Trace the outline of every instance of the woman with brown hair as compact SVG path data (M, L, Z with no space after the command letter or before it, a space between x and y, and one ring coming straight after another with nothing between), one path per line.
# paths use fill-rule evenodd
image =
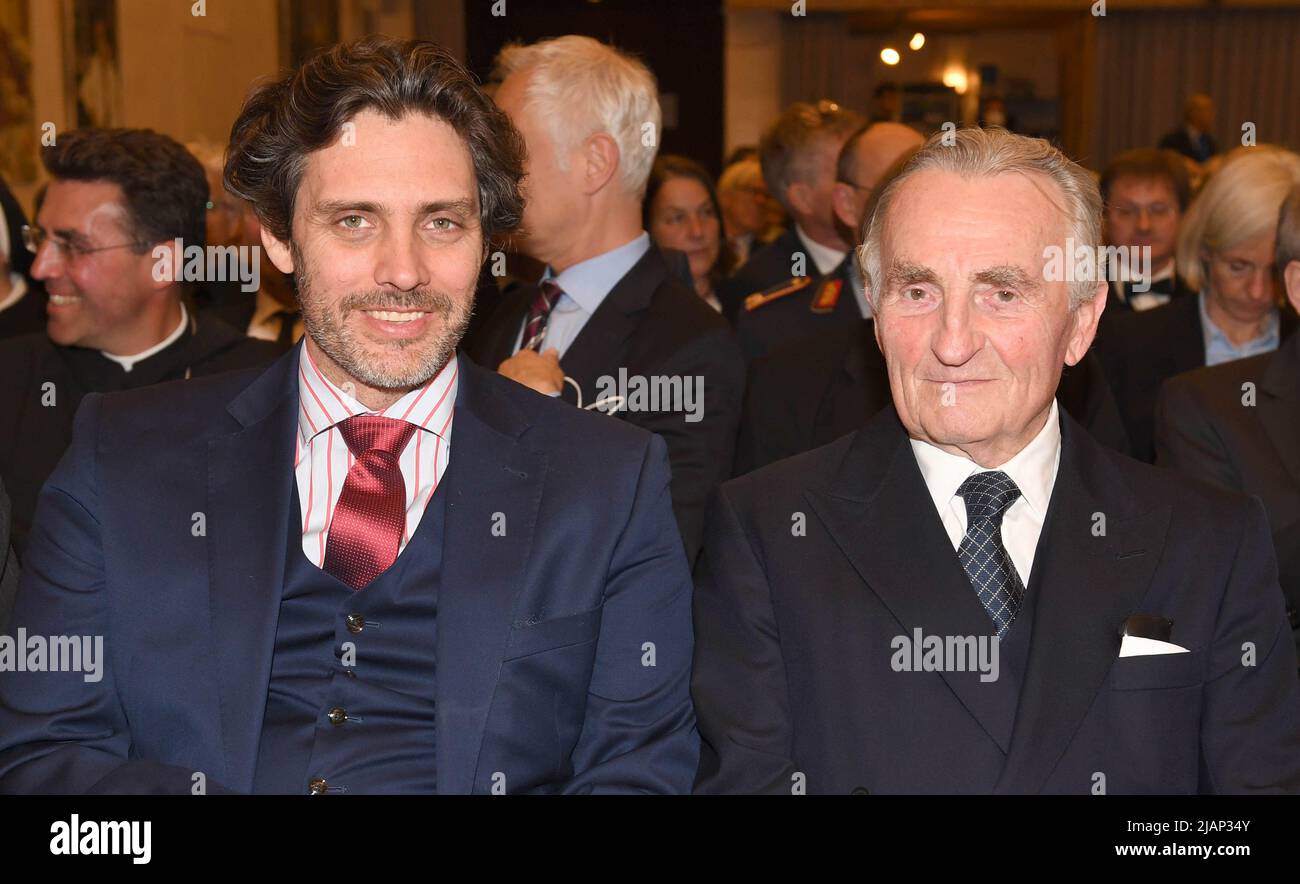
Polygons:
M722 238L721 211L712 180L706 170L693 160L678 155L662 155L656 161L648 181L643 206L643 223L656 245L662 248L678 250L686 254L696 292L716 310L722 311L716 291L735 263L729 247Z

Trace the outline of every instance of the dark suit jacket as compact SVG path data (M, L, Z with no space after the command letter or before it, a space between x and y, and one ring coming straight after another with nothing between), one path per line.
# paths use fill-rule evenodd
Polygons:
M197 311L216 317L242 334L246 332L256 310L257 292L245 292L242 288L242 282L237 280L205 282L195 293L194 300Z
M1197 143L1193 141L1184 127L1181 126L1163 136L1158 144L1158 148L1172 150L1199 162L1204 162L1218 152L1218 146L1214 138L1207 133L1203 133Z
M687 421L682 411L620 410L614 413L625 421L664 437L671 458L673 504L690 562L694 561L699 545L708 495L730 472L743 394L744 367L728 324L693 291L675 277L659 251L653 246L607 295L560 360L565 374L581 388L584 408L601 399L600 377L618 378L622 369L630 377L703 377L703 415L700 421ZM503 294L499 306L465 345L478 364L493 370L514 352L515 343L538 287L526 284ZM562 398L577 405L575 390L566 383Z
M1278 557L1285 563L1283 587L1287 595L1293 627L1300 630L1300 585L1294 566L1300 559L1300 545L1293 539L1300 530L1300 335L1293 335L1275 352L1180 374L1163 385L1156 410L1155 427L1156 462L1220 486L1260 497L1270 518ZM1254 396L1247 400L1248 384L1253 385Z
M741 309L735 322L737 338L746 361L750 362L801 340L825 333L836 327L857 326L863 319L852 285L849 267L851 256L843 261L829 274L817 277L806 287L751 310ZM818 300L825 289L829 295L837 286L838 294L832 307L821 307Z
M1175 375L1204 366L1206 357L1198 296L1175 297L1170 303L1146 311L1122 313L1103 317L1094 347L1100 358L1125 424L1134 456L1147 462L1155 460L1154 415L1156 398L1163 382ZM1285 340L1296 325L1295 314L1285 307L1281 312L1280 336Z
M226 371L268 365L278 354L272 343L250 339L209 314L190 314L195 321L175 343L138 364L128 374L96 352L85 348L55 346L44 333L0 340L0 375L7 381L0 385L0 413L7 417L0 425L0 474L5 476L13 503L14 546L21 559L41 486L52 472L70 440L75 413L85 394L139 387L187 377L199 377Z
M0 340L31 334L44 333L47 321L46 305L48 298L42 286L28 281L27 291L16 303L0 312Z
M27 284L27 293L15 304L0 312L0 339L37 332L44 331L46 322L45 302L46 296L42 285L29 275L35 256L26 250L22 240L21 227L28 222L25 214L4 180L0 177L0 212L3 212L8 232L7 246L10 270L23 276Z
M870 417L892 404L887 368L874 335L874 321L859 319L855 325L842 324L776 352L751 364L736 451L735 471L737 475L828 443L861 427ZM1086 427L1096 440L1115 450L1128 454L1128 441L1119 412L1096 357L1089 352L1077 366L1065 368L1056 394L1062 408Z
M276 633L293 493L299 350L295 348L262 373L253 371L85 399L71 447L43 491L13 620L31 635L102 634L108 659L102 681L88 685L80 673L44 673L0 678L0 793L187 792L193 770L233 792L249 792L253 784ZM696 766L698 741L689 694L691 583L669 504L667 459L662 441L635 429L552 401L462 360L456 408L454 452L444 479L447 503L437 623L437 782L440 793L489 792L495 771L507 772L507 790L687 792ZM206 535L192 534L195 512L206 514Z
M2 480L0 480L0 634L5 634L8 629L8 622L13 607L19 579L19 568L17 559L10 545L10 529L11 523L10 502Z
M718 295L724 316L734 324L743 308L743 302L748 295L762 291L792 277L793 254L806 251L792 224L778 237L751 254L748 260L724 282ZM816 268L810 256L805 255L808 271L815 274Z
M1169 295L1171 299L1195 293L1181 284L1176 276L1151 283L1146 292L1133 291L1134 283L1111 280L1109 284L1109 291L1104 316L1112 317L1121 313L1134 312L1131 302L1132 296L1149 293Z
M698 791L789 793L798 773L810 792L1090 793L1102 772L1107 794L1300 791L1300 687L1264 513L1259 502L1146 466L1101 447L1068 416L1062 416L1062 457L1027 591L1033 602L1025 671L1008 720L998 718L1002 681L982 683L977 672L895 671L893 640L918 628L928 637L988 636L992 627L950 544L898 417L890 408L852 436L724 484L716 495L696 582L694 694L703 742ZM1190 653L1119 658L1121 624L1138 612L1173 619L1171 639ZM1254 644L1257 666L1241 665L1245 642Z

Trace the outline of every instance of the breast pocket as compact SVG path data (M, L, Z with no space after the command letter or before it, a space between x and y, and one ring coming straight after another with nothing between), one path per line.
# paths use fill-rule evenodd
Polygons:
M1111 687L1117 691L1134 691L1179 688L1195 686L1204 681L1205 654L1197 650L1184 653L1134 656L1115 659L1111 671Z
M511 631L505 654L505 661L513 660L539 653L594 641L598 638L602 609L596 609L572 615L550 619L531 624L514 626Z

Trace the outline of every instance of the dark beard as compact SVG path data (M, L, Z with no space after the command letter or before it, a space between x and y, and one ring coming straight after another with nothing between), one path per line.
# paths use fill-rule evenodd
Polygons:
M468 298L458 299L445 292L423 289L410 291L380 290L347 294L334 308L321 307L312 297L314 274L304 262L296 246L292 246L297 294L306 331L321 350L349 376L374 389L402 392L421 386L437 374L449 361L468 328L474 300L472 292ZM385 345L370 345L348 328L346 320L349 313L363 308L417 310L428 312L437 327L432 338L393 341ZM401 366L388 367L380 352L400 353L417 348L416 359Z

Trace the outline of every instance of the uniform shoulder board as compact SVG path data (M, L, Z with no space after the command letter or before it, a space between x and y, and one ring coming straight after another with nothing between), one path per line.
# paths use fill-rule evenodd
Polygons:
M793 277L765 290L748 295L745 299L744 305L747 312L752 311L762 306L805 288L813 281L811 277Z
M842 291L843 280L839 278L829 278L824 280L818 288L809 306L810 311L814 313L828 313L834 310Z

